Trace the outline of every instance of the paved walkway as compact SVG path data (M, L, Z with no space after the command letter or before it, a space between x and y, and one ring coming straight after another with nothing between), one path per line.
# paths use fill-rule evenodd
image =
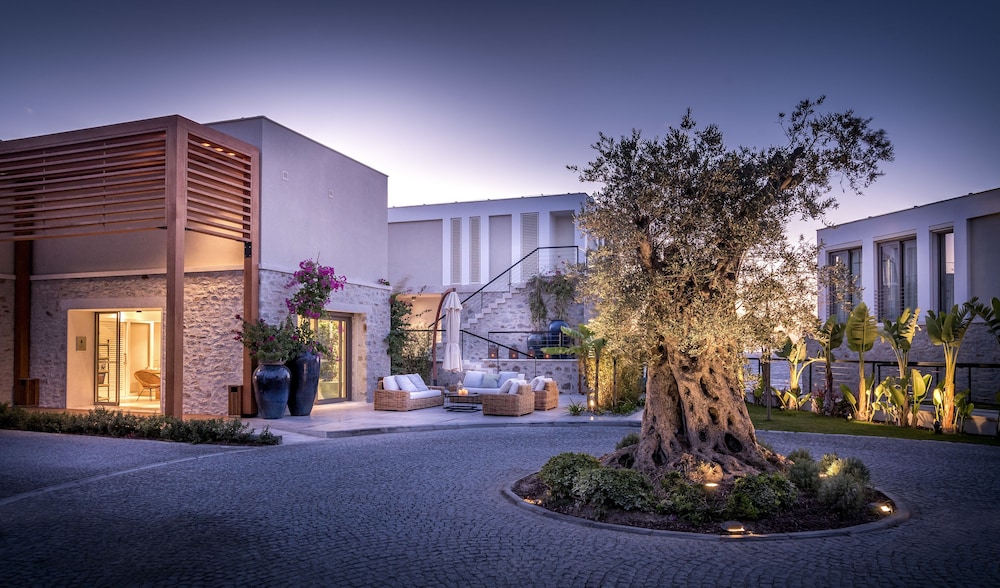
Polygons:
M948 443L761 431L760 437L783 453L802 446L816 455L829 452L858 457L872 468L875 483L899 497L912 511L911 519L895 527L861 533L761 541L706 540L680 536L647 535L597 528L541 516L512 503L501 492L509 483L541 467L550 456L567 450L606 454L623 435L635 430L636 419L569 417L564 408L517 419L427 409L403 414L376 412L363 406L319 407L312 416L263 421L287 441L278 447L238 448L0 431L0 586L811 586L994 586L1000 575L1000 499L1000 448ZM415 431L344 436L350 430L372 433L408 426Z

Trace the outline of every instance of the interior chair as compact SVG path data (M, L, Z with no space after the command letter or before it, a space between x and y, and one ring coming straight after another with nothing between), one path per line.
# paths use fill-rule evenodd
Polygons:
M140 384L141 388L137 394L137 399L141 397L144 393L148 392L151 399L155 398L154 392L158 393L160 389L161 379L159 375L151 371L145 370L140 370L135 372L134 376Z

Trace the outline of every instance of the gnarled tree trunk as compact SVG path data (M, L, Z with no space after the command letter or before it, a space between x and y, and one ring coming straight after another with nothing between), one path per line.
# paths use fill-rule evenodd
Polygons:
M696 483L728 481L741 476L774 470L776 465L768 461L782 459L758 445L754 429L745 404L745 393L739 380L733 371L731 355L724 349L708 349L694 357L663 344L658 361L648 366L647 395L639 443L622 449L606 457L604 462L624 465L647 472L655 477L668 471L680 471L687 478Z

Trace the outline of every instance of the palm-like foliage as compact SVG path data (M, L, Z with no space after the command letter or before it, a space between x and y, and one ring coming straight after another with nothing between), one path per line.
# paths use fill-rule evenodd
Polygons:
M940 424L944 432L949 434L955 432L955 375L958 352L968 328L976 316L978 298L974 298L960 306L954 305L950 311L938 313L928 311L925 323L929 338L933 344L943 348L945 360L945 376L943 389L940 396L941 412Z
M876 318L870 313L866 304L862 302L854 308L848 317L845 330L845 337L849 349L857 353L859 357L859 386L857 399L846 390L845 395L851 403L855 410L855 418L862 420L869 420L868 401L869 391L871 387L871 379L866 377L865 371L864 354L871 350L878 336Z
M910 426L910 380L907 369L909 353L914 335L919 329L917 322L921 309L912 310L908 308L902 312L897 321L885 320L882 327L878 332L879 337L890 345L896 357L899 375L899 382L889 382L891 403L900 408L901 422L902 426Z

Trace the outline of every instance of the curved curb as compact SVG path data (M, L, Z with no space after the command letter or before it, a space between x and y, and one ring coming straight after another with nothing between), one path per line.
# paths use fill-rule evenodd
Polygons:
M533 514L585 527L643 535L691 540L736 542L823 538L835 536L847 536L896 527L910 518L910 510L894 495L879 488L875 488L893 502L894 510L892 514L880 520L853 526L826 530L754 535L722 535L653 529L599 522L551 511L543 507L526 502L512 491L512 484L508 484L500 491L509 501Z
M362 428L346 430L319 432L314 436L325 438L337 438L370 435L420 432L466 429L487 428L556 427L603 426L639 428L642 424L638 421L583 421L579 422L565 421L549 421L545 422L508 422L486 423L458 423L415 425L406 425ZM306 432L301 432L302 436L311 434Z

